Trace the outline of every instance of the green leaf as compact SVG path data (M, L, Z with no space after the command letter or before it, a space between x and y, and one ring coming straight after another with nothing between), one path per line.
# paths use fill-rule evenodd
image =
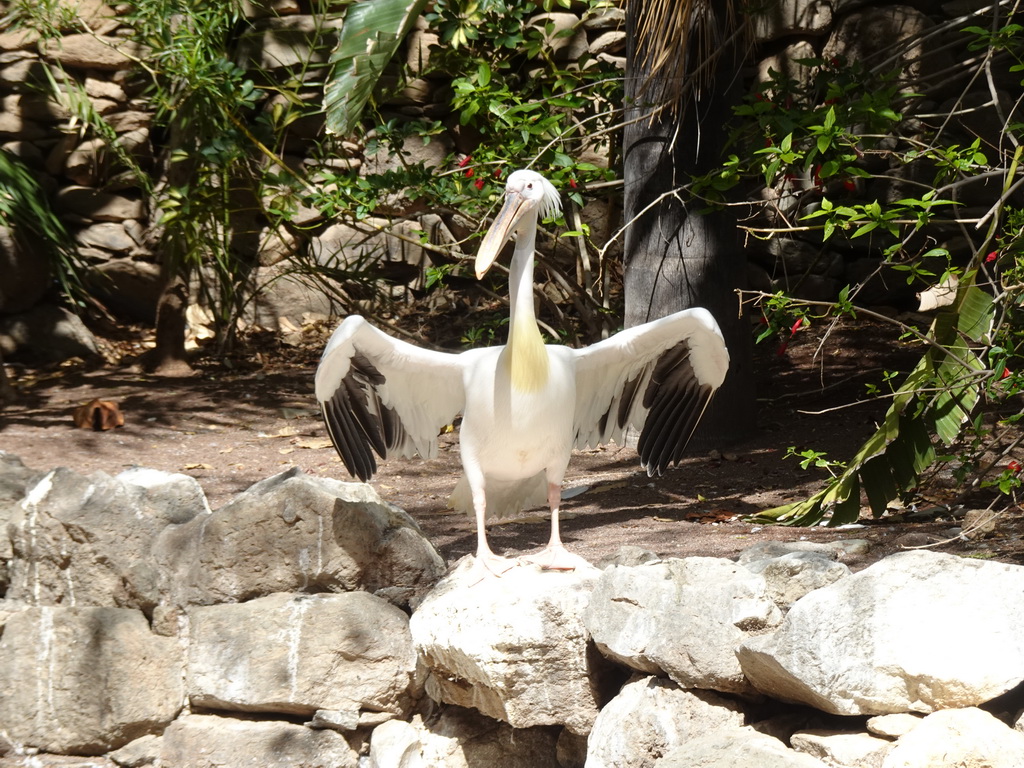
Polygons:
M836 119L834 107L830 106L825 116L824 123L825 129L831 129L835 124Z
M326 116L326 128L329 133L346 136L353 132L384 68L426 5L427 0L365 0L348 6L337 44L329 59L330 72L325 85L324 105Z
M491 80L491 67L485 62L481 61L478 65L477 77L478 83L481 87L487 86Z

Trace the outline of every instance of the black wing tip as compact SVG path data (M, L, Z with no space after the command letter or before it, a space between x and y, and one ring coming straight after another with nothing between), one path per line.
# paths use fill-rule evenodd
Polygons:
M690 382L689 386L669 397L659 398L654 404L636 447L641 460L641 467L647 470L648 476L661 475L670 467L677 466L686 454L686 449L714 393L711 387Z

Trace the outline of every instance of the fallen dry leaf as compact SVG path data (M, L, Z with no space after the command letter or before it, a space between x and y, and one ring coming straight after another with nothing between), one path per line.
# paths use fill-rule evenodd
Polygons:
M295 445L300 448L319 450L320 449L330 448L333 446L329 438L311 438L297 441Z
M186 465L181 469L186 470L195 470L197 469L210 470L214 468L210 465L205 463L192 463Z

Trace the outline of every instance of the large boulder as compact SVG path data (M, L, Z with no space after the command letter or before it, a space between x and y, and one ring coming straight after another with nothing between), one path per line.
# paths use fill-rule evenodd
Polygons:
M662 755L706 733L723 728L737 728L743 724L743 714L735 703L712 692L682 689L674 683L663 678L648 677L632 680L600 711L588 740L586 768L651 768Z
M343 736L331 730L316 730L284 721L247 721L209 715L190 715L178 719L167 728L162 739L159 765L181 768L223 768L227 766L258 766L262 768L357 768L358 756Z
M8 597L43 604L89 605L152 609L159 601L165 577L151 556L153 542L164 528L209 514L205 495L195 478L149 469L132 469L113 477L99 471L86 477L63 467L49 472L29 488L9 524L13 552Z
M415 645L428 672L426 692L437 701L473 708L520 729L538 725L563 725L576 734L588 733L601 703L604 666L599 656L588 647L589 636L581 618L599 571L585 567L572 572L547 572L533 566L517 567L497 578L471 566L469 558L428 595L413 615L410 624Z
M277 594L240 604L194 607L190 612L187 690L192 705L209 708L309 716L319 710L337 710L357 715L360 710L405 714L411 706L416 689L416 656L410 636L406 614L383 599L362 591L340 594L297 595Z
M100 357L100 351L95 338L78 316L62 307L44 302L35 305L23 312L0 317L0 355L12 358L16 356L39 363L61 362L72 357L95 359Z
M923 712L978 705L1010 690L1024 680L1024 635L1019 630L1024 621L1024 567L959 558L951 555L917 551L893 555L854 575L817 590L796 601L776 633L746 640L737 652L742 669L756 688L775 698L808 704L827 712L844 715L881 714L911 711Z
M735 656L734 648L753 633L761 633L778 625L783 617L767 590L764 578L730 561L721 558L695 557L665 560L633 567L613 566L607 569L598 581L583 620L601 653L642 673L665 674L683 686L734 692L753 692Z
M18 744L57 753L88 755L103 754L150 732L159 732L176 717L183 701L183 655L177 639L153 635L144 616L137 610L96 607L42 607L31 607L8 617L0 641L0 721L7 737Z
M156 546L158 558L174 577L169 602L178 606L241 602L277 592L339 592L362 590L379 593L400 605L428 589L443 575L446 564L407 513L383 501L369 485L311 477L294 468L259 482L210 515L164 531Z

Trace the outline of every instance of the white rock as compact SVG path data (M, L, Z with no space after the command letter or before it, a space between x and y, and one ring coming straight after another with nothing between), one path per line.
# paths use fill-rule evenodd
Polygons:
M775 558L755 561L745 565L751 572L759 574L765 579L768 594L779 606L788 606L811 591L835 582L852 574L849 567L825 555L813 552L793 552Z
M880 768L886 755L892 748L892 742L866 733L817 730L808 730L795 733L790 737L790 744L793 749L820 759L827 764L836 768Z
M630 682L600 711L588 740L586 768L646 768L653 765L656 758L677 746L690 744L692 740L710 731L743 725L743 715L734 703L711 692L683 690L671 681L654 677L647 677Z
M882 768L925 768L953 766L960 768L1019 768L1024 765L1024 735L1008 727L988 713L976 708L941 710L925 717L918 726L899 739L882 764Z
M838 715L879 714L972 706L999 696L1024 680L1024 635L1018 630L1024 623L1024 567L964 559L949 555L919 551L896 554L850 577L813 592L794 603L783 624L773 635L749 639L736 651L745 674L758 689L775 698L804 703Z
M676 747L651 764L655 768L826 768L826 764L808 755L789 749L779 740L748 728L731 727L715 730L697 736L682 746Z
M409 709L415 689L416 657L409 634L407 614L386 601L364 592L339 594L295 595L279 594L235 604L192 608L187 669L188 694L193 705L209 708L311 715L318 710L365 710L403 714Z
M597 584L583 619L601 653L640 672L664 673L683 686L734 692L751 692L733 650L751 633L762 632L780 624L783 615L767 593L765 579L732 562L721 558L695 557L662 561L634 567L612 566L605 571Z
M908 733L922 721L923 715L911 713L895 713L886 715L880 715L869 718L866 723L867 730L871 733L889 739L896 739Z
M588 635L581 617L599 571L589 568L567 573L544 572L533 566L516 567L499 578L483 575L471 568L470 557L425 598L412 617L410 624L414 643L429 671L426 692L436 700L474 709L519 728L559 724L578 734L588 732L597 714L599 678L603 669L598 657L588 650Z
M410 722L395 720L376 727L371 736L368 768L474 768L488 766L496 768L538 768L556 765L556 737L549 728L516 729L468 709L450 707L426 721L419 715L415 715Z

